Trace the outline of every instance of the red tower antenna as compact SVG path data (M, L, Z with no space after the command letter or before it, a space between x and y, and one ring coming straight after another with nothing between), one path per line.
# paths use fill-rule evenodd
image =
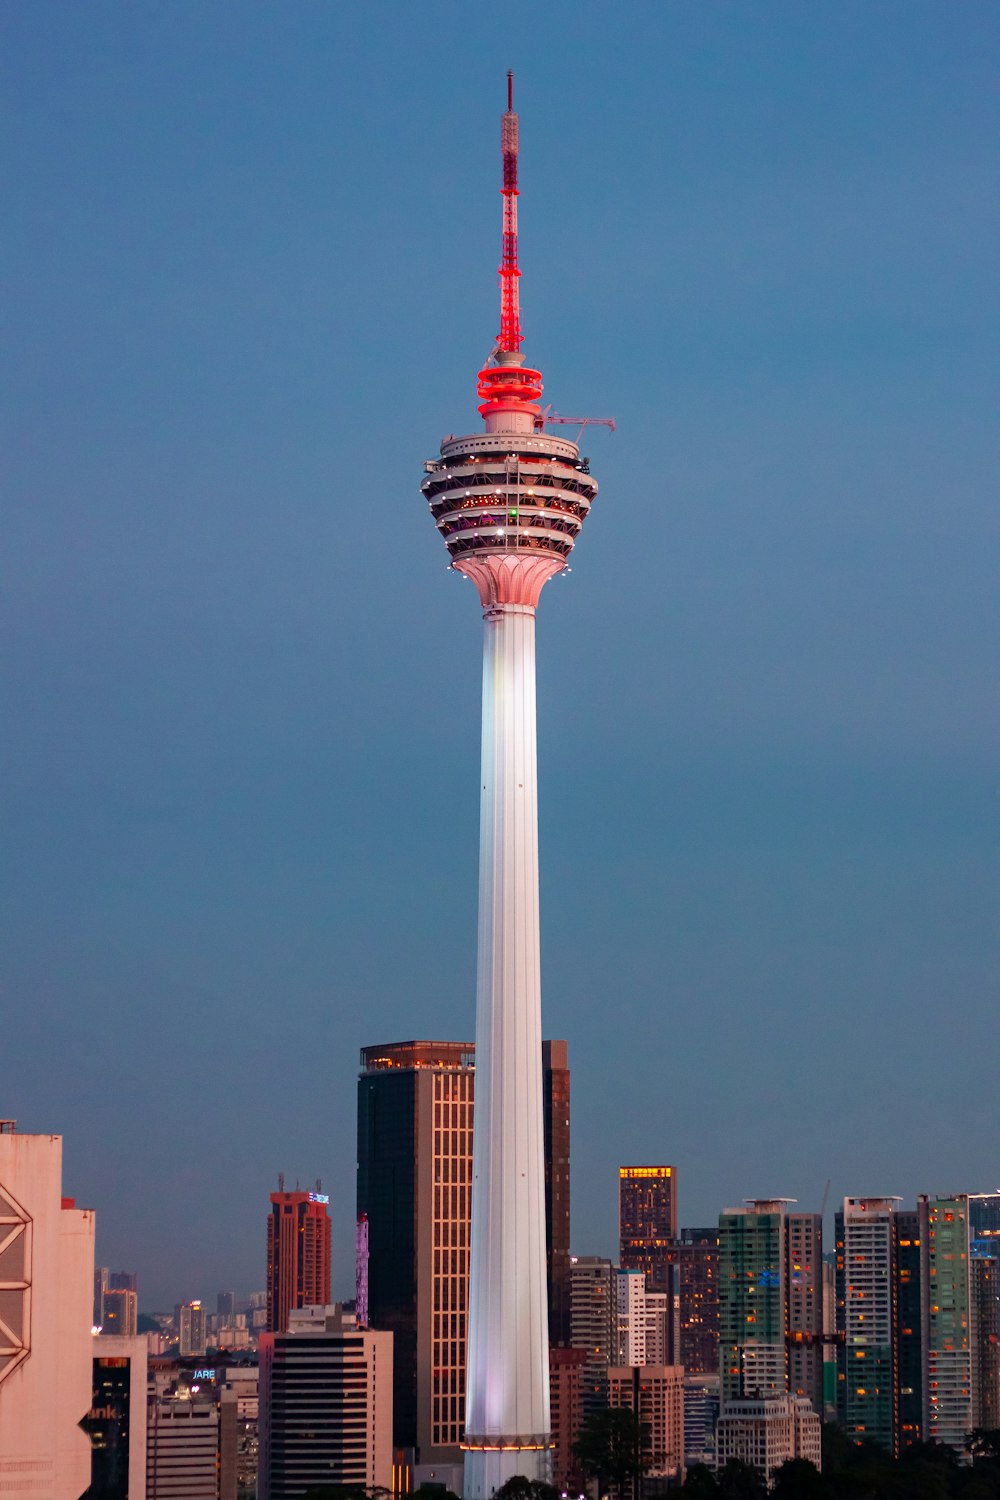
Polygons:
M518 267L517 178L519 143L519 119L513 108L513 72L507 74L508 107L501 124L503 218L501 277L501 322L498 344L499 350L518 353L523 341L520 325L518 283L521 272Z
M523 366L518 283L521 273L518 266L517 177L519 142L519 119L513 108L513 73L507 72L507 109L501 120L503 226L501 265L499 269L501 298L501 326L491 363L479 372L478 392L482 403L478 409L485 418L499 418L502 413L528 415L533 421L539 416L538 399L543 391L540 372Z

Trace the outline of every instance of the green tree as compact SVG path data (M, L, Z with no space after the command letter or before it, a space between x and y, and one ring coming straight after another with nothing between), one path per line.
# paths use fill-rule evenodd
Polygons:
M572 1451L585 1474L597 1479L600 1488L609 1487L621 1498L631 1486L635 1486L650 1467L650 1427L629 1408L609 1408L594 1412L584 1422Z
M686 1496L695 1497L695 1500L711 1500L719 1495L719 1488L713 1471L703 1464L696 1464L688 1470L681 1492Z
M522 1475L514 1475L503 1484L495 1493L495 1500L560 1500L559 1493L555 1486L539 1480L532 1480Z
M718 1478L719 1494L726 1500L766 1500L767 1490L763 1479L756 1469L738 1459L730 1459L720 1472Z
M826 1500L829 1490L819 1470L809 1461L802 1459L792 1459L784 1463L776 1470L771 1493L773 1500Z

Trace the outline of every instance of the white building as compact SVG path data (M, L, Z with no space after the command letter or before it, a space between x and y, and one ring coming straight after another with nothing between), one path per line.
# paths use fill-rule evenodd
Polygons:
M807 1399L786 1394L730 1401L724 1406L718 1420L716 1436L716 1465L720 1471L733 1458L755 1467L770 1487L776 1470L784 1463L793 1459L805 1459L821 1469L821 1421Z
M646 1364L646 1274L640 1270L615 1269L615 1323L616 1331L614 1363L619 1366L633 1366Z
M258 1500L301 1500L308 1489L320 1484L392 1488L392 1333L358 1328L353 1316L337 1305L292 1310L287 1333L266 1333L261 1335Z
M62 1196L62 1140L61 1136L17 1134L11 1120L0 1122L0 1491L6 1500L76 1500L91 1483L91 1444L82 1424L91 1408L92 1384L94 1273L94 1214Z

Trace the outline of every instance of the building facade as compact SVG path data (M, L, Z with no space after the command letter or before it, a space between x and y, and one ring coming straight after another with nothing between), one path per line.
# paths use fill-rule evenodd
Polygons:
M897 1286L895 1278L898 1200L890 1197L873 1198L845 1198L836 1218L837 1328L842 1340L838 1350L838 1419L854 1442L873 1441L895 1457L899 1451L899 1411Z
M329 1304L331 1289L331 1230L327 1196L320 1191L279 1191L270 1195L270 1210L267 1222L267 1326L270 1331L282 1332L287 1329L290 1312L300 1307Z
M680 1362L688 1374L716 1376L719 1370L719 1232L717 1227L683 1228L675 1250L678 1276Z
M897 1403L897 1448L899 1452L923 1439L923 1376L921 1292L921 1230L919 1213L914 1210L898 1210L895 1219L896 1374L898 1394Z
M934 1198L923 1194L918 1199L920 1230L923 1367L924 1436L963 1452L968 1434L975 1428L995 1427L1000 1401L1000 1326L996 1256L982 1254L984 1238L973 1223L973 1201L968 1194Z
M0 1122L0 1259L3 1284L0 1302L0 1489L11 1500L64 1500L82 1495L91 1481L91 1445L84 1426L92 1406L94 1273L94 1215L62 1195L62 1137L18 1133L12 1120Z
M802 1458L821 1470L821 1420L808 1400L785 1393L765 1397L735 1400L724 1405L718 1420L716 1436L716 1466L721 1471L730 1460L738 1460L756 1469L770 1488L777 1470L788 1461Z
M674 1295L676 1288L674 1272L674 1248L677 1237L677 1189L676 1168L671 1165L636 1165L619 1167L619 1256L622 1269L644 1271L652 1290Z
M824 1409L824 1321L823 1298L822 1219L820 1214L789 1211L785 1217L786 1330L788 1357L788 1387L791 1394L807 1398L817 1413L822 1414Z
M471 1208L472 1140L475 1100L475 1048L468 1042L407 1041L362 1049L358 1092L358 1238L357 1306L363 1323L394 1332L394 1439L396 1447L412 1451L418 1463L443 1469L460 1461L465 1415L465 1373ZM542 1042L547 1245L549 1249L550 1303L566 1343L569 1337L569 1075L566 1041Z
M178 1334L178 1352L181 1358L204 1356L207 1346L207 1328L206 1313L200 1300L195 1299L187 1303L177 1305L175 1309L175 1318Z
M615 1363L616 1339L616 1271L610 1260L598 1257L570 1257L570 1314L572 1347L584 1351L585 1362L582 1368L582 1404L585 1418L608 1404L608 1368Z
M93 1370L92 1403L86 1425L92 1446L90 1487L83 1500L145 1500L146 1488L147 1356L146 1336L124 1336L103 1334L93 1338Z
M643 1365L634 1367L612 1366L609 1370L609 1404L611 1408L626 1408L633 1411L648 1428L648 1480L676 1479L682 1473L684 1462L684 1372L680 1366Z
M550 1349L550 1398L552 1453L552 1482L562 1494L583 1494L586 1481L573 1451L583 1420L583 1368L587 1358L585 1350L552 1345Z
M726 1209L719 1217L719 1247L720 1371L723 1409L732 1401L783 1395L787 1390L786 1321L787 1262L785 1238L786 1200L753 1200L747 1207Z
M392 1489L392 1333L359 1329L353 1317L336 1305L292 1311L287 1333L264 1333L260 1345L259 1449L258 1500L302 1500L310 1489L325 1485Z
M546 1243L546 1261L549 1319L549 1341L551 1347L563 1347L569 1344L570 1176L570 1075L566 1040L542 1040L542 1057Z
M444 1465L460 1462L464 1420L466 1333L470 1232L475 1049L471 1043L412 1041L362 1049L358 1094L358 1218L365 1221L365 1253L358 1280L364 1280L368 1326L393 1333L394 1443L414 1452L419 1463Z

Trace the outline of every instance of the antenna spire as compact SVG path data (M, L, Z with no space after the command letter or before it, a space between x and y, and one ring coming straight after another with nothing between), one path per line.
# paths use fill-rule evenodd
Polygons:
M502 259L500 270L501 304L501 321L498 345L500 351L519 354L523 338L520 325L518 281L521 273L518 267L517 178L519 143L519 119L513 108L513 72L507 71L507 111L502 117L501 127L503 216Z

